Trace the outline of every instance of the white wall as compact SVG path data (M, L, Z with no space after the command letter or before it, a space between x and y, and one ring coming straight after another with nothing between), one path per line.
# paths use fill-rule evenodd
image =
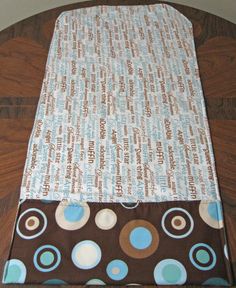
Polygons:
M60 6L78 2L82 2L84 0L21 0L0 0L0 30L4 29L14 23L33 15L52 8ZM204 10L221 17L227 19L232 22L236 23L236 0L166 0L168 1L182 4Z
M209 12L209 13L214 14L221 17L226 19L236 24L236 0L172 0L164 0L166 1L180 4L192 7Z
M57 7L73 3L79 2L83 2L83 0L0 0L0 31L9 26L21 20L44 11Z

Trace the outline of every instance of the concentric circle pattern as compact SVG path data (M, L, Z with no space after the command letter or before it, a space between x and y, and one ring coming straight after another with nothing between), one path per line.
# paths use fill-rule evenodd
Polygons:
M33 260L35 268L41 272L49 272L55 270L59 265L61 261L61 254L59 250L55 246L51 245L43 245L36 250L34 256Z
M106 271L107 271L107 275L113 280L118 281L123 279L127 276L128 272L128 268L127 264L123 261L118 259L116 259L112 261L108 264Z
M98 265L101 259L102 254L101 251L100 246L99 248L98 244L93 241L89 240L84 240L75 245L72 251L71 257L73 262L75 266L81 269L91 269Z
M30 208L23 212L20 216L17 222L16 229L17 233L21 238L30 240L35 238L41 235L45 230L47 226L47 218L44 212L43 213L40 209L34 208Z
M115 212L113 210L109 209L106 208L101 210L97 213L95 218L95 222L98 228L102 229L103 230L108 230L113 228L116 224L117 220L117 216Z
M5 265L3 276L3 284L22 284L24 283L26 278L27 270L24 263L21 261L17 259L12 259L8 261L7 261Z
M25 223L25 228L28 230L33 230L37 229L40 224L39 220L36 216L32 216L28 218Z
M55 215L56 221L59 226L63 229L68 230L76 230L82 228L87 222L90 216L90 209L88 204L83 202L71 202L66 200L62 200L64 201L61 201L56 210Z
M187 273L185 268L182 263L174 259L167 259L160 261L156 266L154 270L154 275L155 283L158 285L181 285L185 283L187 278Z
M224 285L231 282L228 257L227 244L222 236L223 231L212 227L203 220L199 213L200 201L188 203L141 203L134 209L124 209L120 203L95 203L89 202L88 205L78 202L54 202L47 204L37 201L24 201L21 208L17 222L18 230L14 238L11 254L12 258L5 267L3 283L31 283L32 279L38 283L49 285L76 284L97 285L101 287L105 285L143 285L147 283L151 285L179 285L195 283L196 278L199 284L210 285L216 283ZM208 213L213 218L213 205L209 208ZM28 237L34 237L30 242ZM20 232L25 237L20 237Z
M120 233L119 240L120 245L123 251L130 257L140 259L148 257L154 253L157 250L159 242L159 235L155 227L150 222L143 220L133 220L128 222L122 229Z
M178 239L184 238L190 235L193 230L194 226L194 222L192 217L188 211L182 208L176 207L175 208L171 208L167 210L164 214L162 218L161 224L164 231L167 235L173 238Z
M189 256L191 262L196 268L200 270L205 271L213 269L216 264L216 260L217 261L215 252L208 244L202 243L197 243L190 249Z
M223 228L223 220L222 207L220 202L219 201L213 202L209 202L201 201L199 207L199 213L204 222L211 227L216 229L220 229Z

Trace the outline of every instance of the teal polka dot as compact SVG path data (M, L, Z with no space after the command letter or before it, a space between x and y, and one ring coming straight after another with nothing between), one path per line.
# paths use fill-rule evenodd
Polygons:
M131 245L137 249L144 249L150 246L152 241L152 236L151 232L147 229L143 227L138 227L134 229L131 232L129 237Z
M42 283L45 285L61 285L68 284L64 281L59 279L48 279L50 280L46 280L46 281Z
M157 264L154 270L154 275L155 283L159 285L181 285L185 283L187 278L187 273L185 268L182 263L174 259L164 259Z
M70 204L65 208L64 213L65 219L70 222L76 222L81 220L84 215L84 208L78 204L73 203L71 204Z
M47 251L43 253L42 254L40 257L40 261L43 265L48 266L52 264L54 260L54 256L52 252L48 251Z
M6 284L21 284L25 282L26 274L26 268L23 262L17 259L12 259L8 261L7 261L5 265L3 279L3 283Z
M9 268L8 272L6 276L5 281L8 283L18 283L18 281L20 277L21 273L21 269L16 265L11 265Z
M85 284L88 285L106 285L102 280L98 279L91 279Z
M203 283L203 285L218 286L230 286L228 282L224 279L223 278L213 277L214 278L210 278Z
M219 202L210 202L208 205L208 212L211 217L212 218L218 221L221 221L222 220L222 216L221 207Z
M171 284L172 283L177 283L178 281L181 277L181 271L179 267L175 265L171 264L170 264L168 265L167 265L163 268L162 273L163 277L167 282Z
M196 254L196 257L199 262L203 264L205 264L209 262L210 258L210 257L207 251L205 250L198 250Z

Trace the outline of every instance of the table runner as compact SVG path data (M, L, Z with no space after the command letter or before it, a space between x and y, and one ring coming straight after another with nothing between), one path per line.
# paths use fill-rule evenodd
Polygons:
M191 22L174 8L165 4L133 6L98 6L63 12L57 19L50 48L35 121L29 143L21 189L19 207L9 257L4 270L3 283L115 285L140 284L180 285L185 284L230 285L232 280L225 233L222 209L215 168L214 158L195 50Z

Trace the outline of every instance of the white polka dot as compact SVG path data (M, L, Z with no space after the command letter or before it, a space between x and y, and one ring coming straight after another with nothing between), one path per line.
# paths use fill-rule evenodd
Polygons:
M95 222L98 227L103 230L108 230L114 227L117 221L117 217L115 213L115 212L110 209L102 209L97 213L95 218Z
M85 244L79 248L76 254L77 256L78 262L79 262L81 266L88 266L95 262L98 256L98 254L95 247L94 247L89 244Z
M100 262L101 258L101 250L99 246L93 241L87 240L80 242L76 245L75 246L72 251L72 260L75 265L79 268L84 269L90 269L94 267Z

